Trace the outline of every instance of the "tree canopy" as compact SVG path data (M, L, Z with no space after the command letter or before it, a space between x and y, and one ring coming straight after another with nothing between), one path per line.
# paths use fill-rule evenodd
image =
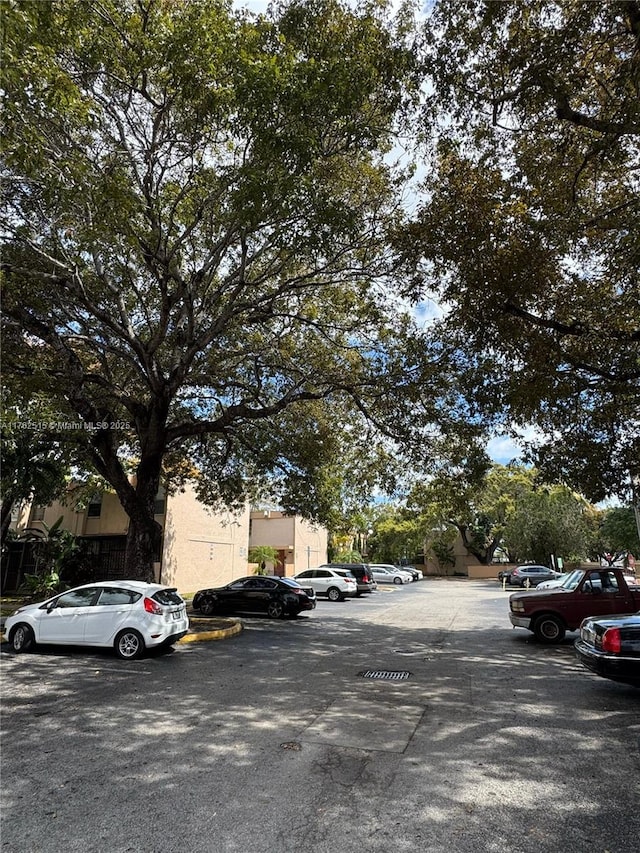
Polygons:
M566 480L596 501L611 493L627 497L640 475L640 281L640 206L638 181L640 125L640 4L636 2L585 3L580 0L520 4L480 0L436 2L426 23L424 72L431 84L424 120L427 172L421 206L411 223L398 231L398 244L407 259L415 299L434 292L444 303L443 338L460 351L461 386L480 415L493 414L515 429L534 424L537 429L531 457L550 479Z
M422 528L424 542L436 541L433 531L456 530L465 548L482 564L490 565L498 548L504 551L512 562L534 562L549 565L552 556L571 561L586 559L593 550L599 512L582 497L563 485L546 483L536 469L515 465L506 466L494 464L483 478L470 481L461 472L456 476L443 475L415 486L408 498L405 513L409 513Z
M596 549L597 555L608 562L613 563L625 558L630 554L637 558L640 554L640 537L634 515L633 508L628 506L608 507L603 511L597 531Z
M56 430L47 428L49 421L44 421L42 427L34 422L33 426L24 423L9 410L5 409L3 418L0 445L1 456L0 477L2 498L1 513L1 540L3 544L10 529L12 512L23 504L31 501L45 506L55 498L63 496L69 479L71 462L68 445Z
M268 482L285 507L322 517L337 490L334 453L347 447L371 481L394 456L374 439L377 431L397 436L438 415L435 372L429 395L423 392L429 349L416 341L408 312L392 296L393 259L385 235L398 214L398 193L403 176L386 158L416 77L403 15L392 21L384 4L347 5L334 0L293 0L256 17L236 10L225 0L193 0L189 3L58 0L48 3L15 2L5 7L3 81L5 87L3 305L8 327L4 369L14 384L25 383L59 401L84 428L77 435L88 463L113 486L130 519L126 571L148 577L159 534L152 507L162 476L176 482L195 476L203 499L234 505Z
M548 481L565 481L594 501L640 484L640 331L638 149L640 126L640 2L533 1L525 6L489 0L433 3L418 46L406 9L394 16L384 1L288 0L254 16L224 0L16 3L4 6L3 248L4 372L19 398L37 395L80 425L73 438L82 459L114 488L130 519L126 571L148 577L160 534L152 509L161 480L168 489L193 479L202 500L234 506L262 492L286 509L328 522L351 514L380 484L389 491L406 478L409 462L430 462L449 476L449 507L475 489L488 464L477 438L486 426L537 427L529 456ZM407 171L395 158L398 134L420 135L427 176L412 215L402 209ZM424 335L419 334L407 305L431 296L440 301L444 316ZM475 516L478 551L490 559L493 521ZM422 95L424 120L416 126L411 110Z

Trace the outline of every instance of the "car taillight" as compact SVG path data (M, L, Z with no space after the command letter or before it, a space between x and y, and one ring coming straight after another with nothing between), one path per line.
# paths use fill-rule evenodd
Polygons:
M367 583L370 582L370 578L368 575L364 574L363 577L363 582Z
M156 602L149 598L145 597L144 602L144 610L155 615L162 615L163 611L160 605L159 606Z
M299 588L292 588L292 590L295 594L302 595L300 594L305 594L303 589Z
M602 638L602 647L603 651L614 653L620 653L621 649L621 636L619 628L608 628L605 632Z

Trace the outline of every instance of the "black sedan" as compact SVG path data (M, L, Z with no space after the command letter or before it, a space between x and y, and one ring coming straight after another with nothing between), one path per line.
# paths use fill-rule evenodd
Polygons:
M251 576L238 579L223 587L199 590L194 596L192 603L193 609L205 615L232 613L252 613L265 614L272 618L282 618L286 616L295 616L304 611L314 609L316 605L315 596L311 590L306 590L290 578L285 578L258 576Z
M595 617L589 617L582 622L580 629L580 637L574 643L577 659L591 671L602 677L640 687L640 612L630 615L619 615Z

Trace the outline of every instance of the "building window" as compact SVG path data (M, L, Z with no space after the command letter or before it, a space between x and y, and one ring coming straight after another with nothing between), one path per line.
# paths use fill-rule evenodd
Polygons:
M101 513L101 508L102 500L101 496L96 496L91 499L88 505L87 510L87 517L96 518L100 517Z
M35 506L32 511L31 522L44 521L45 511L45 506Z
M154 505L154 515L163 515L164 517L166 505L165 489L161 486L158 490L155 498Z

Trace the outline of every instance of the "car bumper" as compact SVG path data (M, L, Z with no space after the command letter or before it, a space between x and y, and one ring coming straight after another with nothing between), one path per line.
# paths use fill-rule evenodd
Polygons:
M171 645L175 643L184 636L188 633L188 629L173 634L168 637L164 639L159 643L154 644L156 645Z
M574 646L577 658L586 668L598 675L609 679L622 681L640 686L640 658L628 657L617 655L612 655L598 650L581 640L576 640Z
M143 634L146 647L152 647L167 644L172 644L188 633L189 625L188 617L185 616L177 620L169 622L160 621L147 625Z
M531 618L524 616L520 616L510 611L509 616L511 623L514 627L519 627L531 630Z

